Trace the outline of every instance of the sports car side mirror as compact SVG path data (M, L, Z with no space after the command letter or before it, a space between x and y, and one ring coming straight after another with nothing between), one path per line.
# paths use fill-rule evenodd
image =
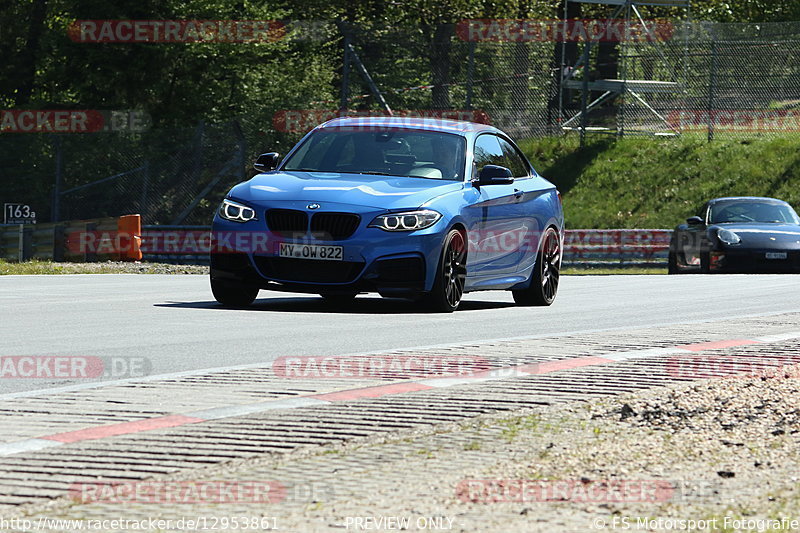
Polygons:
M514 183L514 178L510 169L496 165L485 165L480 172L477 181L479 185L486 185L509 184Z
M702 218L698 216L693 216L686 219L687 224L692 225L700 225L704 224L704 222Z
M262 172L266 172L274 169L277 167L279 160L279 154L276 152L272 152L270 153L265 153L260 155L257 159L253 166L257 170Z

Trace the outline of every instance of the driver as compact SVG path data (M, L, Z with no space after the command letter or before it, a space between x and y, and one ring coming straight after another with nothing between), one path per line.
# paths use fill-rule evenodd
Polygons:
M457 157L457 148L456 143L449 139L435 138L432 143L433 153L433 165L440 170L443 179L453 179L458 176L456 175Z

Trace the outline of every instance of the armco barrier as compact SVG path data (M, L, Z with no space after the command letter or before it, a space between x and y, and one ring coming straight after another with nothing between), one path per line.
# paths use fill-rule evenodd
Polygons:
M30 225L0 225L0 258L9 261L23 261L33 259L86 262L102 260L141 260L142 256L139 246L141 235L141 215L128 215L121 217L113 217L76 221ZM106 254L101 250L89 250L76 252L77 247L70 240L82 235L99 233L112 236L123 235L131 241L121 246L109 246Z
M159 262L178 264L185 264L206 265L210 264L210 258L207 250L201 250L199 254L196 249L178 245L174 250L166 249L162 246L153 245L157 243L163 243L166 235L177 233L190 234L210 234L210 228L206 226L147 225L143 227L143 241L142 245L144 261ZM202 238L198 237L193 241L202 243Z
M672 231L663 229L603 230L566 230L563 262L567 266L666 266L670 240ZM208 226L145 226L143 234L144 260L188 264L208 264L210 258L193 245L202 241L201 235L209 231ZM173 247L154 246L154 243L164 243L167 235L172 237ZM180 246L180 242L190 242L193 246Z
M566 266L666 266L672 230L656 229L631 229L597 230L579 229L577 230L568 230L565 237L563 262Z
M89 261L107 259L144 260L188 264L208 264L208 240L203 238L211 232L207 226L142 226L138 214L123 217L30 226L0 226L0 258L12 260L36 258L54 260ZM672 230L656 229L592 230L566 230L563 262L565 266L666 266ZM80 239L88 235L94 238L90 246L81 246Z

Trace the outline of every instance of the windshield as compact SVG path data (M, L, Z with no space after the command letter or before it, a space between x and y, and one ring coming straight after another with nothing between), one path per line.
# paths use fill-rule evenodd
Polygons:
M788 205L779 203L756 201L742 201L738 202L729 202L712 205L710 213L710 223L714 224L723 223L777 223L800 224L800 220L794 210Z
M445 180L463 180L466 140L461 136L447 133L418 130L392 129L361 131L343 128L326 128L314 132L288 160L281 170L288 171L301 171L351 173Z

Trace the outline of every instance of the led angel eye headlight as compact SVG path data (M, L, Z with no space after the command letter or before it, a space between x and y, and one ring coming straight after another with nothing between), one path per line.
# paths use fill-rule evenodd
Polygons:
M256 219L256 212L251 207L225 198L220 206L219 213L221 217L227 220L243 223Z
M375 218L369 225L369 227L379 228L385 231L414 231L424 229L433 225L441 218L441 214L432 210L419 210L406 212L381 215Z

